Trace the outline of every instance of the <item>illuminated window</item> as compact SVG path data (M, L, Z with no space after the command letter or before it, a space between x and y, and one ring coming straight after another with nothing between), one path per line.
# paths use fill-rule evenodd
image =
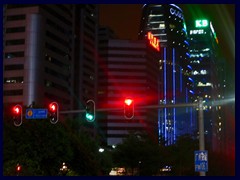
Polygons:
M165 24L159 24L159 28L161 29L165 29Z
M195 75L199 74L198 71L196 71L196 70L192 72L192 75Z
M200 74L205 75L207 74L207 71L206 70L202 70L201 69Z
M4 83L23 83L23 77L7 77L9 78L4 78Z
M170 29L174 29L175 27L175 25L171 24L169 26Z
M199 87L212 86L212 83L207 82L207 83L198 82L197 86Z

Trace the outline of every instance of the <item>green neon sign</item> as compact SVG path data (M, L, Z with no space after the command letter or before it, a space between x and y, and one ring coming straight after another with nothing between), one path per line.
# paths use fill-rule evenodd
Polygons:
M199 27L203 28L201 27L207 27L209 24L208 20L204 19L202 20L196 20L195 23L195 27L199 28Z

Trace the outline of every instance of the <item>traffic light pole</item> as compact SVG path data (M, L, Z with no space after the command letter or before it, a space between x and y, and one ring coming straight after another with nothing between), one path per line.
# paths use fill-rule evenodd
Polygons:
M205 146L204 131L204 124L203 109L203 99L201 98L199 98L199 115L198 113L199 117L199 150L201 151L205 150ZM206 176L206 172L202 171L200 171L199 174L201 176Z
M200 97L198 103L189 103L171 104L164 104L158 105L142 106L134 108L136 109L146 109L163 108L170 108L187 107L197 107L199 108L198 112L199 134L199 150L201 151L205 150L205 146L204 131L204 123L203 106L203 99L201 98ZM101 111L116 111L123 110L123 108L104 108L100 109L96 109L96 111L100 112ZM87 110L72 110L68 111L62 111L58 113L62 113L60 114L76 113L84 112ZM205 176L206 174L206 172L202 172L202 170L199 175L201 176Z

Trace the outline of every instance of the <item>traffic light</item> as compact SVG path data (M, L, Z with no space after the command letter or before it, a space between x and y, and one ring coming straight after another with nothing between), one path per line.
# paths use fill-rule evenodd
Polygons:
M59 107L57 102L53 102L49 104L49 109L48 107L50 121L52 124L56 124L58 122L59 116Z
M18 176L19 175L22 169L21 165L19 164L17 164L16 168L16 172Z
M124 115L126 119L132 119L134 116L134 103L133 99L129 98L126 98L124 102Z
M86 103L86 110L85 117L88 122L93 122L95 119L95 102L92 100L88 100Z
M15 126L20 126L22 123L22 106L20 105L15 105L13 108L13 122Z

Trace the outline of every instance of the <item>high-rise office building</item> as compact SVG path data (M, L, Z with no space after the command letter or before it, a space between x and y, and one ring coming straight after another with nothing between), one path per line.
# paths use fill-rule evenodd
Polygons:
M210 146L214 150L220 150L224 148L224 143L225 129L226 123L224 115L224 106L221 102L225 100L226 79L224 59L219 56L219 52L218 39L212 23L212 22L206 19L197 19L190 24L189 25L190 61L190 65L192 69L191 76L194 84L193 89L194 95L192 96L196 99L199 97L203 97L205 102L204 111L204 116L205 132L206 140Z
M192 91L191 79L188 77L191 70L188 62L189 55L188 50L189 44L187 40L187 31L182 10L174 4L145 4L142 9L142 16L139 33L139 39L145 39L149 31L160 40L161 52L160 50L161 57L159 61L159 94L158 98L159 104L174 104L191 102L193 101L189 98ZM168 145L173 144L178 136L184 134L193 134L197 127L196 120L196 112L194 108L190 107L184 108L164 108L159 110L159 137L163 137Z
M86 99L95 99L96 79L96 56L97 46L98 14L98 9L97 5L68 5L58 4L24 5L10 4L5 6L4 37L3 77L3 102L6 109L8 105L20 103L25 107L34 104L38 107L46 108L49 102L54 101L58 102L60 110L83 109Z
M72 46L71 42L72 34L71 36L72 20L71 5L6 5L5 15L4 36L4 59L3 61L4 69L3 100L4 104L19 103L28 106L34 103L38 106L42 107L46 105L49 101L56 100L67 108L71 105L69 93L69 87L71 87L69 80L70 70L72 63L70 59L66 58Z
M72 96L74 100L74 109L83 109L85 106L87 100L91 99L96 101L97 77L97 60L98 38L98 6L93 4L77 4L79 5L74 5L75 9L74 20L74 47L73 45L74 51L74 59L71 59L75 62L74 64L72 77L73 81L73 89Z
M99 127L102 131L102 135L106 141L108 145L115 145L122 142L122 141L130 132L141 133L145 132L157 140L158 135L157 132L157 109L147 109L142 106L157 105L157 102L158 66L159 53L150 46L146 40L135 40L137 41L114 39L108 39L114 35L108 31L101 29L101 35L99 38L100 43L99 48L100 48L98 86L98 108L107 110L97 114ZM124 99L129 97L134 99L134 116L131 120L124 117ZM105 31L109 36L104 35Z

